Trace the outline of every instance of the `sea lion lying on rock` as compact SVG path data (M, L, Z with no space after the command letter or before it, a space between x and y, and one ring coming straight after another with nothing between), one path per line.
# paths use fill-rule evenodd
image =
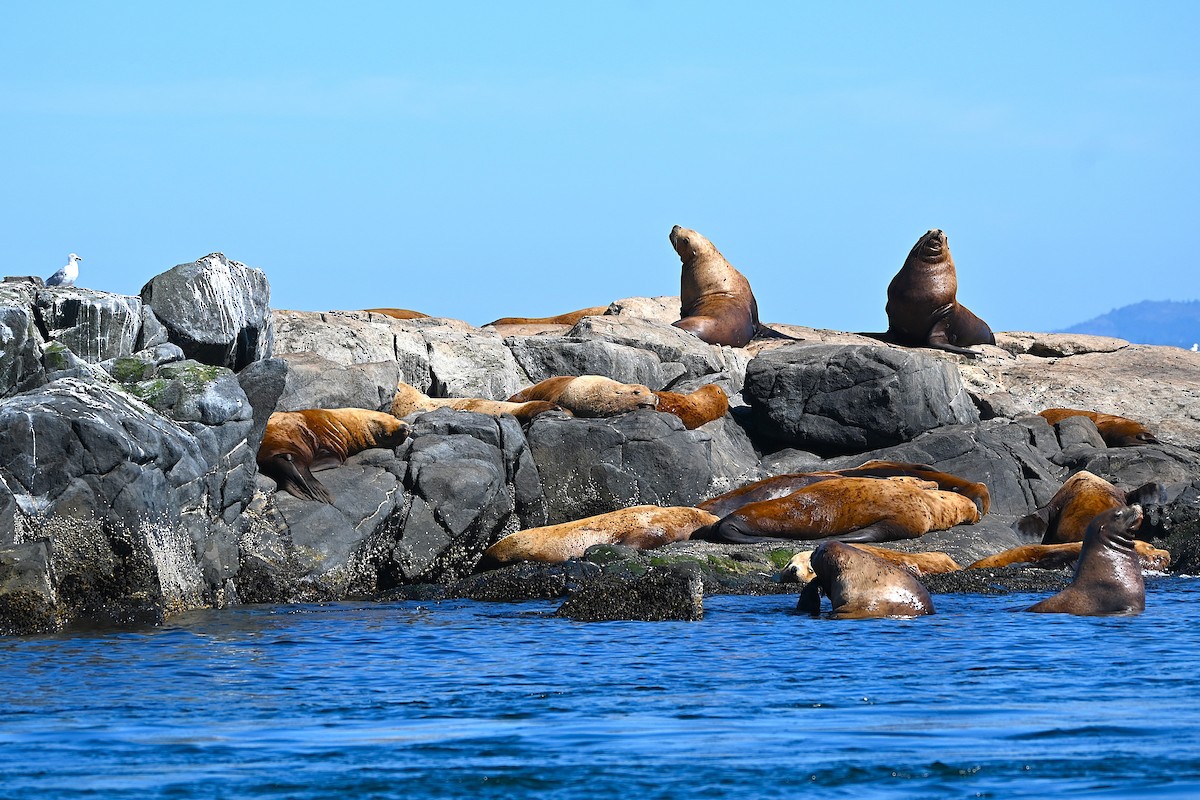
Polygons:
M708 384L688 394L665 391L654 392L658 399L657 411L675 414L681 419L688 430L694 429L725 416L729 408L729 398L722 388L714 384Z
M404 382L398 382L397 391L391 407L391 413L399 419L415 412L428 411L443 407L498 416L502 414L509 414L517 418L522 424L526 424L539 414L549 411L557 411L569 413L556 404L544 401L514 402L493 400L481 398L430 398L414 387Z
M657 407L658 397L647 387L640 384L624 384L603 376L584 375L580 376L559 376L546 379L511 396L508 402L521 403L535 401L552 402L579 417L608 417L639 409L651 409Z
M970 498L933 488L936 484L909 477L883 478L839 477L819 481L783 497L746 504L724 517L715 525L697 532L696 537L724 542L743 543L757 542L767 537L806 540L834 537L845 542L882 542L919 537L931 530L943 530L959 524L979 522L979 510Z
M411 426L389 414L357 408L311 409L271 413L257 456L260 472L276 481L278 487L299 498L332 503L333 498L325 487L312 475L313 471L342 465L349 456L370 448L392 448L402 443L411 434Z
M1051 408L1038 413L1052 425L1056 425L1064 419L1073 416L1085 416L1093 421L1106 445L1110 447L1134 446L1144 444L1157 444L1158 440L1144 425L1131 419L1119 416L1090 411L1061 408Z
M1031 544L1008 549L970 564L966 569L993 568L1003 567L1018 563L1028 563L1040 568L1051 569L1059 569L1076 564L1082 548L1082 541L1057 544ZM1133 544L1143 570L1163 572L1169 568L1171 561L1170 551L1155 548L1148 542L1135 540Z
M1070 477L1045 506L1018 520L1015 526L1020 533L1029 536L1040 536L1043 545L1082 541L1090 522L1101 512L1130 504L1161 501L1163 489L1160 485L1152 482L1127 493L1091 472L1081 470Z
M604 316L610 306L606 305L586 308L553 316L535 318L521 317L504 317L485 324L483 327L514 325L553 324L574 325L581 319L588 316Z
M378 314L401 320L422 319L430 318L430 316L421 312L406 309L396 308L372 308L370 309L364 309L364 311Z
M1030 607L1026 611L1044 613L1067 613L1077 615L1134 615L1142 613L1145 607L1145 591L1141 565L1133 543L1133 534L1140 526L1143 516L1140 505L1108 509L1092 520L1085 535L1071 584L1061 592Z
M935 348L963 355L976 356L980 353L967 347L974 344L995 344L995 337L989 325L956 300L957 284L956 271L945 234L934 228L922 236L911 250L901 269L888 286L886 310L889 322L888 338L903 345Z
M662 507L651 505L641 505L589 517L576 521L522 530L504 537L485 551L481 567L489 568L521 560L554 563L582 557L589 546L597 544L620 544L641 550L652 549L671 543L688 539L697 528L717 522L715 516L691 507Z
M802 590L796 609L816 616L820 614L820 594L829 597L832 607L831 618L852 619L886 617L910 617L933 614L934 607L927 590L909 570L891 563L874 554L842 542L831 541L820 544L812 553L811 562L814 577Z
M889 562L907 569L918 577L928 574L938 574L957 571L963 568L947 554L939 551L910 553L867 544L853 544L851 546L873 554ZM806 583L812 579L814 575L811 565L811 556L814 551L809 550L795 554L780 574L780 581L786 583Z

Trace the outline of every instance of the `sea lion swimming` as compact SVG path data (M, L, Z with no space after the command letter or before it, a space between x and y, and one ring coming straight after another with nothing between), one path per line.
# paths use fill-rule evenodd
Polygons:
M957 286L956 271L945 234L941 230L933 229L924 234L913 247L899 272L888 285L886 311L889 322L888 336L899 344L934 348L969 356L978 356L979 352L967 347L974 344L995 344L995 336L988 325L956 300Z
M830 600L832 607L831 618L854 619L888 617L912 617L936 613L928 592L910 571L854 546L836 541L828 541L820 544L812 553L811 562L814 577L802 590L796 609L816 616L820 614L820 596L823 592Z
M516 402L500 401L481 398L431 398L405 382L399 382L391 407L391 413L399 419L416 412L429 411L444 407L496 416L503 414L509 414L515 417L523 424L530 422L535 416L548 411L558 411L569 414L566 410L553 403L542 401Z
M608 417L639 409L651 409L657 406L658 398L648 387L640 384L624 384L604 376L585 375L581 376L561 376L549 378L516 393L508 398L508 402L521 403L532 401L544 401L556 404L579 417Z
M341 465L351 455L374 447L387 448L398 446L411 432L411 426L389 414L357 408L311 409L271 413L256 459L261 472L276 481L278 487L299 498L333 503L333 495L312 475L313 471Z
M1115 415L1083 410L1060 408L1051 408L1038 413L1052 425L1056 425L1064 419L1074 416L1085 416L1093 421L1106 445L1110 447L1134 446L1144 444L1157 444L1158 440L1144 425L1134 420Z
M686 428L690 430L724 417L729 408L729 399L724 390L715 384L707 384L688 394L665 391L654 392L658 399L657 411L674 414L682 420Z
M1047 504L1017 521L1014 528L1026 536L1040 536L1044 545L1082 541L1090 522L1101 512L1131 504L1162 501L1162 486L1152 482L1127 493L1091 472L1081 470L1068 478Z
M1133 534L1140 526L1143 516L1140 506L1134 505L1106 510L1092 521L1086 532L1071 584L1061 592L1030 607L1026 611L1044 613L1065 613L1088 616L1111 615L1134 615L1142 613L1145 607L1145 589L1141 565L1133 543Z

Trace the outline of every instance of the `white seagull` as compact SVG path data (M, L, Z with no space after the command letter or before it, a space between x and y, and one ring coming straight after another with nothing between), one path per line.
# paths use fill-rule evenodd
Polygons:
M61 268L46 280L46 286L58 286L69 287L74 285L79 273L78 262L82 260L76 253L70 253L68 257L68 264Z

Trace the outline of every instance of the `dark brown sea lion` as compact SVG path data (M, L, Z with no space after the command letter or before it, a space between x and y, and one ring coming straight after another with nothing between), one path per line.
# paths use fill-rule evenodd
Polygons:
M1056 544L1082 541L1089 524L1099 514L1107 510L1137 503L1161 501L1162 487L1156 483L1149 483L1131 492L1127 493L1105 480L1085 470L1081 470L1070 477L1046 505L1017 521L1015 529L1027 536L1041 536L1041 544Z
M428 314L412 310L396 308L373 308L369 309L364 309L364 311L388 316L400 320L423 319L430 318Z
M535 318L519 317L504 317L485 324L483 327L510 325L548 324L557 324L574 325L581 319L588 316L604 316L610 306L606 305L586 308L553 316Z
M964 355L976 356L980 353L967 347L974 344L995 344L994 334L988 325L956 300L957 286L956 272L945 234L939 229L927 231L915 244L899 272L888 286L886 310L889 322L888 336L899 344L930 347Z
M544 401L556 404L580 417L607 417L639 409L649 409L657 407L658 399L648 387L640 384L624 384L603 376L585 375L581 376L559 376L546 379L531 387L527 387L508 398L509 402L522 403L532 401Z
M716 525L697 534L697 538L736 543L756 542L764 538L807 540L835 537L844 542L882 542L919 537L931 530L943 530L958 524L977 522L980 518L979 510L971 499L934 488L935 484L910 477L881 479L839 476L814 483L780 498L750 503L723 517Z
M935 613L932 601L926 589L910 571L854 546L835 541L821 543L813 552L810 560L815 577L802 590L796 609L816 616L820 614L820 594L829 597L832 607L831 618L852 619L887 617L911 617Z
M1038 413L1052 425L1056 425L1064 419L1073 416L1085 416L1093 421L1107 446L1112 447L1134 446L1144 444L1157 444L1158 440L1144 425L1131 419L1119 416L1090 411L1061 408L1051 408Z
M1142 613L1145 607L1145 591L1141 564L1134 547L1133 534L1140 526L1143 514L1139 505L1107 510L1095 518L1088 527L1071 584L1061 592L1030 607L1025 611L1045 613L1066 613L1078 615L1134 615Z
M722 388L714 384L708 384L688 394L664 391L653 392L658 398L657 411L675 414L682 420L686 428L690 430L724 417L729 408L729 398Z
M866 544L852 544L852 546L873 554L882 559L908 570L918 577L929 574L939 574L958 571L963 568L946 553L938 551L920 552L907 552ZM811 564L812 551L804 551L794 555L787 565L781 572L780 581L805 583L811 580L813 576Z
M667 544L688 539L696 529L717 522L715 516L691 507L662 507L651 505L640 505L561 524L521 530L504 537L487 549L481 566L488 568L520 560L554 563L583 556L588 547L597 544L620 544L641 550L652 549Z
M983 516L990 510L990 495L986 485L969 481L958 476L936 470L930 466L903 462L873 460L856 467L837 470L787 474L765 478L699 503L698 507L722 517L751 502L778 498L822 480L838 477L879 477L912 476L935 482L941 490L959 493L974 500Z
M695 335L709 344L743 347L754 337L759 325L757 304L748 280L732 266L709 240L695 231L675 225L668 238L682 261L681 286L681 319L671 324Z
M297 497L330 503L334 501L327 489L312 475L313 471L341 465L349 456L370 448L391 448L399 445L411 433L411 426L389 414L357 408L313 409L271 413L257 456L257 462L261 472L276 481L280 488Z
M431 398L407 383L399 382L391 407L391 413L398 418L420 411L429 411L443 407L497 416L504 414L509 414L517 418L522 424L526 424L539 414L551 411L569 412L554 403L542 401L533 401L520 403L479 398Z
M966 569L999 568L1018 563L1028 563L1040 568L1059 569L1075 564L1080 556L1082 541L1057 544L1037 544L1018 546L979 560L969 565ZM1134 540L1134 546L1143 570L1164 571L1169 568L1171 561L1170 551L1154 548L1149 542Z

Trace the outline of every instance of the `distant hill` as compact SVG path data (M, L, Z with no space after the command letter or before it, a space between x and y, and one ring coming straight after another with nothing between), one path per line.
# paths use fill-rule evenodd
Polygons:
M1134 343L1175 346L1190 349L1200 341L1200 301L1145 301L1115 309L1105 314L1058 331L1065 333L1081 333L1117 337Z

